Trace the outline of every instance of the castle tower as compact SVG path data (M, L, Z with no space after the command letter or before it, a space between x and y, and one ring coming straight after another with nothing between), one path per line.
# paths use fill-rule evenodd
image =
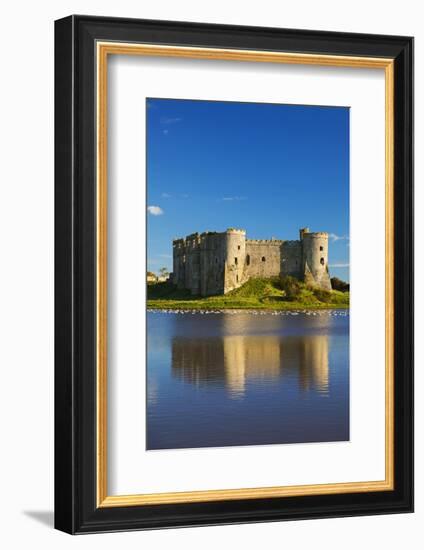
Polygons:
M224 293L224 279L226 259L226 233L210 232L205 232L201 234L200 256L200 296L221 295Z
M192 295L198 295L200 292L200 235L196 232L186 237L185 242L185 288L190 290Z
M300 236L302 244L302 248L304 272L304 279L306 283L327 290L331 290L331 284L328 267L328 233L322 232L318 232L310 233L308 228L300 229Z
M305 228L301 228L299 231L300 240L302 240L304 235L304 234L309 233L310 233L309 227L303 227Z
M237 229L230 228L225 232L226 240L226 251L224 290L224 294L242 285L244 281L243 278L246 254L246 231Z
M173 282L179 290L185 288L185 266L186 256L185 239L174 239L173 242Z

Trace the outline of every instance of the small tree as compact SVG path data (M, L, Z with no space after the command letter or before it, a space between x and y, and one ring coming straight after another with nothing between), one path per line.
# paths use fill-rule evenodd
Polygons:
M284 291L286 299L290 301L294 301L300 297L302 289L302 286L299 280L294 277L286 275L280 278L280 288Z
M315 296L318 300L322 302L327 303L331 302L332 297L332 293L330 291L323 289L319 288L315 288L313 291Z
M349 291L349 283L346 282L336 277L332 277L334 278L331 278L331 285L333 290L337 290L340 291L345 292Z
M166 267L161 267L159 270L160 276L165 278L169 276L169 272Z

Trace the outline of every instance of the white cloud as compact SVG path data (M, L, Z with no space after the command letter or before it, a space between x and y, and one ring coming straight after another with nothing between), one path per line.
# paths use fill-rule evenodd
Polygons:
M329 264L329 267L332 268L347 268L351 265L348 263L335 263L333 264Z
M168 254L159 254L159 257L164 258L168 258L166 259L172 258L172 255Z
M346 235L340 236L333 233L330 233L329 236L330 239L334 242L342 240L349 240L349 236Z
M150 214L156 216L162 215L165 212L158 206L151 205L153 206L148 206L147 209Z
M182 121L183 119L180 117L161 117L160 122L160 124L165 125L169 125L178 123Z
M246 197L240 196L226 196L228 197L223 197L222 201L241 201L246 200Z
M172 196L171 194L164 192L165 193L161 193L161 197L164 198L171 198Z

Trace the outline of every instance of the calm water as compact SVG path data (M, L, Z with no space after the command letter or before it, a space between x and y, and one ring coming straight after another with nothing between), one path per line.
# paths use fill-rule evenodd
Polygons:
M181 314L158 312L148 312L147 434L147 449L156 449L292 443L299 442L340 441L349 439L349 315L343 311L274 315L270 312L253 314L248 312L202 314L198 312Z

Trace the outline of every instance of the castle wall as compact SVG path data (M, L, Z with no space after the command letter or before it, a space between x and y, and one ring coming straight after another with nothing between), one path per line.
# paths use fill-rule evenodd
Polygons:
M282 241L274 240L246 240L246 263L245 270L247 278L256 277L264 277L264 278L276 276L280 275L281 261L281 251Z
M303 276L303 262L302 245L301 241L284 241L281 246L281 271L280 269L281 276L292 276L301 279Z
M186 255L185 239L179 239L173 241L173 271L172 278L173 282L177 287L179 289L185 289L185 253Z
M194 233L186 238L186 248L185 271L185 288L190 289L191 293L195 295L200 293L200 250L199 246L200 242L200 237L198 233Z
M224 293L224 277L226 257L226 243L225 234L219 233L205 233L201 235L200 252L200 294L203 296L215 295Z

